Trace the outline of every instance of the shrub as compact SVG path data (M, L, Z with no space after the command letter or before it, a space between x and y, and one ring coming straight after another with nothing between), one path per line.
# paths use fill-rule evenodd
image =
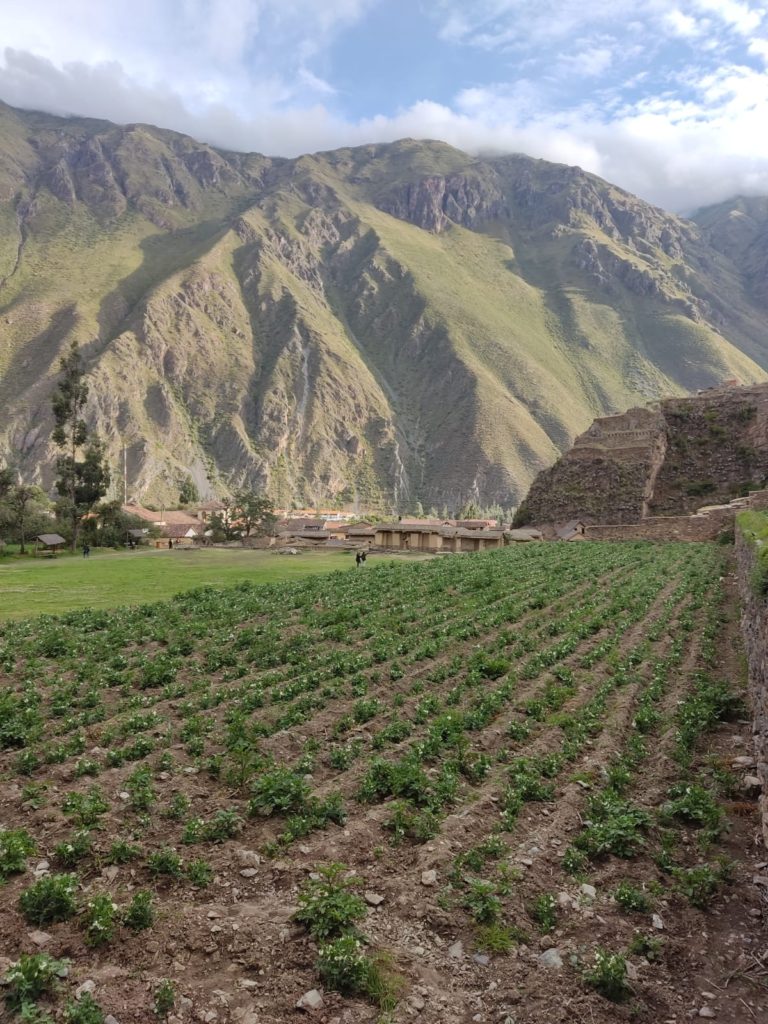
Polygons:
M137 859L141 853L140 847L123 840L118 840L113 843L107 853L105 858L107 863L114 865L124 864Z
M153 785L152 772L148 765L137 767L126 779L126 788L130 795L130 806L136 811L148 811L156 801L157 795Z
M727 875L727 871L720 867L714 868L706 864L690 868L674 868L672 874L676 881L678 890L686 897L691 905L704 910L709 905L719 886Z
M57 922L67 920L75 914L76 910L75 894L77 886L76 876L70 874L46 876L35 882L21 894L19 901L22 912L26 920L30 923L39 925L50 922Z
M92 841L89 832L85 829L80 829L68 840L63 841L54 847L54 855L59 862L66 867L73 867L81 860L90 854L92 849Z
M661 807L661 818L674 818L699 827L706 828L707 834L716 839L724 827L724 813L709 791L699 784L687 784L681 782L672 787L667 794L669 798Z
M190 808L190 799L183 794L177 792L172 799L167 809L162 812L163 816L171 819L178 820L182 820Z
M154 876L165 875L175 878L180 878L182 874L182 860L175 850L169 848L165 848L151 854L147 859L147 867Z
M591 823L574 839L574 845L591 859L610 854L624 858L631 858L645 842L640 832L647 827L649 820L646 812L621 799L610 791L606 791L590 799L588 806L588 813Z
M339 863L332 863L318 869L319 879L310 879L299 894L299 909L295 915L295 920L305 925L316 940L321 940L339 935L351 927L366 915L366 905L360 897L351 891L357 880L342 878L347 866Z
M586 873L588 866L588 858L586 854L572 845L565 850L561 863L564 871L569 874L576 877L580 876Z
M26 868L26 859L35 852L35 844L28 832L23 829L11 829L0 832L0 884L10 875L24 872Z
M479 879L471 879L468 884L468 891L465 895L463 902L464 907L468 909L477 923L487 925L496 922L499 916L501 908L500 901L496 893L496 887L493 883Z
M193 858L188 864L186 870L187 877L192 884L199 888L205 888L212 882L214 875L211 865L204 858Z
M100 771L100 766L99 762L91 758L82 758L77 761L75 768L75 777L80 778L84 776L97 776Z
M131 902L125 910L122 919L125 926L135 931L143 930L151 927L154 921L154 913L151 894L146 891L139 891L134 894Z
M657 937L640 934L636 934L631 941L628 948L630 954L642 956L651 961L657 958L663 946L663 941Z
M308 835L312 831L323 827L331 821L342 825L346 819L346 813L343 807L341 794L337 792L331 794L323 801L310 797L302 811L288 818L285 828L279 838L279 843L286 844L298 838Z
M470 659L470 668L476 671L484 678L492 680L498 679L507 673L511 667L511 662L507 659L503 657L493 657L483 652L479 652Z
M113 939L118 920L118 908L109 894L98 894L87 902L82 919L86 932L86 941L88 945L95 946L104 945Z
M100 816L108 810L110 806L99 786L91 786L87 793L72 792L66 795L62 804L62 811L67 815L74 817L78 824L83 828L91 827L97 823Z
M434 812L428 809L416 808L404 801L397 801L391 805L391 815L383 824L384 828L392 832L391 842L393 846L399 845L405 838L418 843L423 843L437 835L440 829L440 819Z
M317 966L318 972L324 983L331 989L345 995L364 995L367 991L370 961L363 951L360 940L355 935L344 935L330 942L325 943L320 946Z
M175 989L172 983L168 980L164 979L155 991L155 1012L158 1016L167 1017L170 1012L174 1007L176 998Z
M69 961L55 959L45 952L31 955L22 954L19 960L10 966L3 980L6 987L6 1000L11 1009L18 1009L26 1004L34 1002L53 987L57 978L66 974Z
M729 720L743 712L744 708L742 699L733 692L726 681L713 681L703 674L699 674L696 679L694 689L679 706L676 716L677 726L677 740L682 759L689 755L699 736L720 721Z
M365 954L360 940L355 935L346 935L320 945L317 963L317 970L323 982L327 987L344 995L366 996L383 1010L388 1011L394 1010L404 985L403 980L393 971L390 960L382 954L372 957Z
M476 939L476 945L479 950L499 954L508 952L516 942L527 942L527 936L519 929L512 926L506 926L498 922L486 925L478 929Z
M587 969L583 976L586 983L606 998L615 1002L621 1001L629 996L630 990L627 979L627 969L625 957L619 953L613 953L599 946L594 953L592 968Z
M183 839L184 843L209 842L222 842L237 835L242 827L242 820L234 810L228 809L220 809L207 822L202 819L194 819L188 823L184 831Z
M530 914L533 919L541 928L544 933L551 932L554 928L557 922L558 912L556 898L551 894L545 893L539 895L533 902L530 908Z
M105 1017L102 1009L89 993L84 993L79 1001L69 1000L64 1009L64 1018L65 1024L104 1024Z
M266 772L253 783L248 811L252 817L258 814L269 816L276 812L283 813L299 811L304 807L310 792L310 787L301 776L286 766L280 766L270 771Z
M617 887L613 894L615 902L623 909L629 911L645 912L650 910L651 904L647 894L637 887L627 882L621 882Z

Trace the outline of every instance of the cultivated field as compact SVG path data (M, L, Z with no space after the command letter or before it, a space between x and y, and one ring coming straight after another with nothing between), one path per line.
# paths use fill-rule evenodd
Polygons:
M107 608L169 598L183 591L204 585L222 586L247 580L256 583L268 583L310 574L354 567L354 554L343 551L304 551L294 556L283 556L267 550L250 550L238 547L230 549L155 550L149 549L120 553L95 549L87 561L81 555L0 561L0 619L27 617L34 614L57 614L83 608ZM397 556L371 556L370 564Z
M64 979L48 961L25 961L5 990L12 1008L37 998L40 1008L63 1007L85 981L92 990L60 1018L90 1024L93 999L122 1024L158 1019L284 1024L302 1013L294 1006L307 990L322 989L322 1006L305 1014L327 1022L401 1021L542 1024L682 1021L697 1014L733 1024L765 1019L768 1003L763 962L765 889L750 884L758 866L756 804L742 783L751 751L733 601L722 549L704 545L562 544L379 567L270 585L190 592L168 603L0 626L0 818L11 831L0 834L1 949L8 961L40 951L71 962Z

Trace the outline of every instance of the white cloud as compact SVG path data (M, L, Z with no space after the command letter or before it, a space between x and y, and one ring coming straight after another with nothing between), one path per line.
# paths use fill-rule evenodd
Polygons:
M511 81L458 88L453 99L416 98L394 112L361 118L344 117L331 68L324 63L332 41L380 0L140 0L98 4L93 0L67 0L67 18L55 17L59 0L4 0L4 38L14 44L0 56L0 97L14 105L130 122L145 121L181 131L224 148L288 155L404 137L438 138L471 152L520 152L584 167L668 208L686 210L742 192L768 192L768 70L757 65L768 58L761 5L739 0L645 0L641 18L633 0L597 0L579 5L569 0L439 0L433 8L443 19L436 29L451 46L502 50L501 65L515 68ZM651 59L662 45L686 49L689 58L674 66L657 66ZM492 58L483 52L477 66Z
M758 57L768 65L768 39L762 38L754 38L750 40L748 47L748 51L750 55Z
M764 17L765 12L762 4L754 4L737 0L693 0L694 7L718 17L722 23L743 36L748 36L758 28Z
M708 23L701 24L697 19L681 11L677 7L663 15L663 24L668 31L674 36L685 38L694 38L701 34L706 28Z
M613 49L608 46L592 46L572 55L567 55L561 59L562 66L569 72L573 72L579 75L589 77L597 77L606 72L613 62Z

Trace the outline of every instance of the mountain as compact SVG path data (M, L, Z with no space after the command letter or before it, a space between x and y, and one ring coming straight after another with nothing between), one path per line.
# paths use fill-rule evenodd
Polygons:
M683 395L734 377L748 384L768 377L765 277L768 199L738 204L703 212L694 223L666 213L581 170L520 156L476 159L439 142L402 141L286 159L224 152L168 130L25 112L0 104L0 451L14 457L27 477L51 486L50 395L60 354L73 338L80 344L90 371L89 419L105 440L120 480L125 446L129 496L146 501L174 500L187 473L205 495L245 484L266 488L278 504L354 499L373 505L518 503L539 470L552 464L594 417L665 395Z

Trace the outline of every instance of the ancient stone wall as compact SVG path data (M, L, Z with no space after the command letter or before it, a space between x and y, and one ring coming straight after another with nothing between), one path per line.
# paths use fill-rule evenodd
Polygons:
M661 403L667 426L668 444L663 465L658 475L649 509L650 515L667 515L693 511L705 502L714 504L728 501L752 488L761 486L768 476L768 389L764 384L747 388L720 388L690 398L669 400Z
M736 510L724 509L705 516L677 516L651 517L632 523L586 526L585 537L590 540L640 540L663 541L712 541L732 525Z
M537 476L516 520L516 525L524 525L528 523L563 522L578 518L588 522L633 522L641 517L647 480L651 465L649 457L620 461L599 454L592 458L561 459L554 467ZM524 510L526 518L520 518Z
M757 593L753 585L753 574L757 559L755 546L737 528L736 535L739 586L742 600L742 628L748 659L749 683L754 715L754 736L757 767L756 774L762 783L761 807L763 840L768 847L768 599Z
M554 466L538 475L516 516L515 525L567 522L579 518L589 523L618 525L652 517L667 517L691 514L704 504L722 504L768 483L768 383L743 387L719 387L688 398L666 399L648 407L597 419Z

